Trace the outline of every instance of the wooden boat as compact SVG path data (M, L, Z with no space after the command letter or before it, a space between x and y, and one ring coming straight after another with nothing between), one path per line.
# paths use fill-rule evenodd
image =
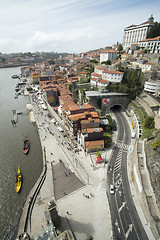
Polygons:
M16 192L19 192L21 188L22 184L22 176L20 171L20 167L18 165L18 171L17 169L16 177L15 186Z
M28 153L30 149L30 143L27 137L25 137L24 141L24 145L23 149L25 154L29 154Z

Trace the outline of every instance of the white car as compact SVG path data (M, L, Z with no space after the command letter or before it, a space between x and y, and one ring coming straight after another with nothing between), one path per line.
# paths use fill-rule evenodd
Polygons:
M113 185L111 183L110 186L110 193L113 194L115 193L115 189Z

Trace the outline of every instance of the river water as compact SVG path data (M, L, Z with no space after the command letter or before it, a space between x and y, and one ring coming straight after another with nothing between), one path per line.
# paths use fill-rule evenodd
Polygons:
M23 96L19 96L18 99L14 99L15 91L14 93L15 86L18 81L17 79L13 79L10 77L14 74L20 74L20 68L8 68L4 69L0 69L0 239L5 240L9 239L10 240L15 239L19 220L22 211L23 205L30 191L34 185L41 173L42 169L42 154L40 142L38 134L37 128L29 122L29 120L26 109L26 104L30 102L29 97ZM20 193L16 193L14 185L15 179L15 169L16 171L19 163L22 172L23 180L23 184ZM25 155L23 152L23 141L26 135L30 141L31 147L29 154ZM13 119L13 115L12 110L14 109L18 112L22 112L24 113L18 116L18 122L16 126L12 126L11 121Z

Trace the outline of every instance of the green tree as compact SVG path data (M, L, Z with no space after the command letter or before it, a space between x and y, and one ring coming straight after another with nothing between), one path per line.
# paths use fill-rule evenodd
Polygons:
M91 62L89 65L89 69L87 70L89 70L89 74L92 74L90 73L94 72L94 66Z
M101 64L110 65L113 63L109 60L101 62Z
M119 52L123 51L123 47L122 44L119 44L117 50Z
M90 59L90 62L92 62L96 64L97 63L99 62L95 59Z
M99 151L97 151L96 154L97 157L101 157L101 152Z
M154 117L148 116L144 119L144 127L149 129L153 129L155 126Z
M123 78L121 82L122 83L115 84L111 84L111 82L107 88L110 92L123 92L129 94L129 98L131 99L135 99L135 97L141 93L143 88L142 83L143 78L143 74L142 73L135 70L127 70L121 69L121 72L124 72Z
M160 23L156 22L155 24L150 31L147 37L148 38L153 38L159 36L160 36Z
M3 64L5 64L6 60L6 58L5 57L1 57L0 59Z

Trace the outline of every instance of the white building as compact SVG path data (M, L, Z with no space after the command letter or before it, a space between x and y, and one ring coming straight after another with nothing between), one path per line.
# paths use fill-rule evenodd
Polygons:
M153 16L151 14L151 17L145 22L138 25L133 25L129 26L124 29L123 44L123 49L127 50L125 49L131 48L132 45L136 45L137 44L141 41L147 38L147 36L152 27L155 25Z
M109 85L109 81L105 80L101 80L97 82L97 87L100 88L104 88L108 86Z
M112 83L120 83L122 81L123 77L123 75L124 73L119 71L105 70L104 70L102 74L102 80L106 80Z
M97 71L102 73L101 74L93 73L92 72L92 76L90 82L91 86L100 88L104 88L108 86L110 82L113 83L120 83L122 81L123 77L123 72L116 71L105 69L105 70L100 68L102 67L99 66L95 69L99 70Z
M150 53L160 53L160 36L156 36L158 37L147 39L145 39L139 43L139 46L144 48L146 50L150 50Z
M107 69L107 67L97 66L96 65L94 69L94 73L95 73L101 76L103 71ZM93 73L92 74L93 76Z
M154 66L154 64L150 62L146 62L148 63L144 63L141 67L142 72L148 72L153 70Z
M91 78L90 82L91 86L96 87L97 87L98 80L99 81L103 79L100 78Z
M158 80L156 81L145 81L144 87L144 91L145 91L152 94L160 93L160 81Z
M109 50L106 50L100 53L100 63L104 61L110 60L111 61L116 60L117 56L117 51L111 49L107 49Z

